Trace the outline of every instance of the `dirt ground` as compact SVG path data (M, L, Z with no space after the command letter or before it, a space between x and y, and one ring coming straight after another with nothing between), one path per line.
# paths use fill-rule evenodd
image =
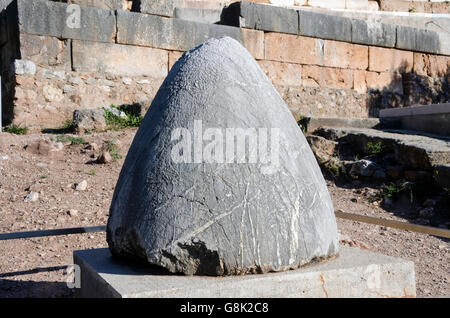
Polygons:
M137 129L126 129L82 136L88 144L71 145L67 141L62 150L52 152L48 155L36 154L24 147L44 138L55 138L56 135L38 133L21 136L7 133L0 134L0 233L72 227L102 225L106 224L109 206L117 179L125 156ZM68 277L66 267L73 263L72 254L73 250L107 247L104 232L25 239L0 241L0 297L73 297L73 290L68 288L66 284ZM428 235L339 219L338 225L343 243L349 244L385 254L410 260L415 263L417 291L419 297L450 296L450 251L449 240ZM407 211L386 211L378 205L370 202L366 193L373 190L362 185L355 187L336 186L333 182L327 181L336 210L408 222ZM120 153L123 157L105 165L92 162L99 154L99 148L108 141L113 141L118 144ZM83 180L87 180L87 190L79 191L73 187ZM36 201L23 202L30 192L38 192L38 197Z

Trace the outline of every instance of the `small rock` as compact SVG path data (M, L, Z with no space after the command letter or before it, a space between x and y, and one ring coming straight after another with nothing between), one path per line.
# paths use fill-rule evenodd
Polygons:
M63 143L61 142L57 142L53 144L54 148L53 146L53 151L61 151L64 147Z
M376 169L377 168L375 163L369 160L365 159L361 159L353 164L351 170L350 169L350 174L354 174L365 177L369 177L373 175Z
M3 160L8 160L9 158L9 156L7 155L5 155L0 158Z
M88 181L84 180L82 181L75 186L75 190L80 191L85 191L87 188L87 182Z
M86 82L86 83L90 85L94 85L98 82L97 81L95 78L89 77Z
M100 154L101 155L97 158L97 162L101 164L103 164L110 163L112 159L110 153L107 151L105 151Z
M34 75L36 72L36 66L34 62L27 60L20 60L18 59L14 61L14 65L15 73L21 75Z
M64 146L61 142L56 142L49 140L45 139L41 139L41 140L36 141L24 147L29 152L34 154L45 155L49 155L54 152L57 152L62 150Z
M78 77L74 76L73 76L71 77L70 77L68 81L69 81L69 83L76 85L80 85L84 83L82 79Z
M310 135L306 137L306 138L309 144L319 163L322 163L330 160L334 153L338 143L334 141L329 140L322 137L320 136Z
M102 109L107 110L114 114L114 115L124 119L128 118L127 117L126 113L116 108L112 107L105 107Z
M111 87L114 87L115 85L116 84L112 81L106 79L105 81L104 79L104 85Z
M69 92L74 92L75 90L75 88L73 86L69 85L64 85L62 89L63 89L63 93L66 94L71 93Z
M34 202L38 200L39 196L38 192L31 192L25 197L24 202Z
M92 144L91 142L88 146L87 145L85 149L88 150L96 151L100 148L98 146L94 141Z
M70 209L68 212L68 214L72 217L76 217L78 215L78 211L74 209Z
M60 101L64 98L62 89L56 88L50 85L45 85L43 88L43 95L45 99L49 102L54 101L58 102Z
M40 183L36 181L27 188L24 190L31 192L37 192L41 190L42 188L42 184L40 184Z
M95 129L102 130L106 128L106 122L103 109L84 109L82 110L75 110L73 114L73 123L74 127L77 132L88 129L91 130Z
M150 84L150 81L146 79L141 79L143 80L138 80L137 83L140 84Z
M65 80L66 77L66 73L63 71L54 71L53 74L61 80Z
M105 85L102 85L98 87L104 92L109 93L111 91L110 87Z
M123 77L122 80L123 83L127 85L130 85L132 83L132 79L127 77Z

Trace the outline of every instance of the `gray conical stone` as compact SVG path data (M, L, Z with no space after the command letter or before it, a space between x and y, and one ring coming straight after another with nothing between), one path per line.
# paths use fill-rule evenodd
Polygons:
M203 275L229 275L294 269L311 262L336 255L338 251L337 227L331 200L318 164L299 127L285 104L267 77L244 47L230 37L210 40L185 54L174 66L158 92L134 139L120 174L111 205L107 229L107 240L113 255L135 256L174 272ZM209 128L218 128L225 136L226 128L268 128L269 136L276 136L275 129L279 129L279 164L276 169L267 169L269 163L262 163L260 157L256 163L248 163L250 157L248 152L244 163L215 163L206 163L194 157L194 145L190 154L173 147L188 137L172 139L172 131L177 128L188 128L194 143L194 121L201 122L204 133ZM174 162L172 150L200 163ZM269 150L276 149L271 143L268 137ZM203 141L204 147L212 141ZM276 164L275 159L268 161Z

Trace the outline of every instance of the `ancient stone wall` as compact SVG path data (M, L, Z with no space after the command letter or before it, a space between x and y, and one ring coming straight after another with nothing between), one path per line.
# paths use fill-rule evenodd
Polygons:
M197 22L186 15L186 19L174 18L179 8L196 9L196 19L205 22L206 13L217 14L217 8L204 9L201 4L208 6L217 1L182 0L184 7L143 7L143 0L133 8L126 0L121 7L138 11L153 10L152 14L119 9L109 10L102 7L102 1L73 0L69 1L15 0L0 14L0 43L4 120L31 127L48 128L58 126L71 117L74 109L117 105L151 100L172 66L182 53L212 37L230 36L241 42L256 59L294 113L311 116L338 117L361 117L376 116L380 108L398 107L418 103L424 104L448 101L449 88L450 44L448 33L441 33L431 29L377 22L373 23L366 19L326 14L307 9L281 8L269 5L231 6L219 15L220 24ZM80 6L81 24L74 28L73 13L66 2L89 4Z

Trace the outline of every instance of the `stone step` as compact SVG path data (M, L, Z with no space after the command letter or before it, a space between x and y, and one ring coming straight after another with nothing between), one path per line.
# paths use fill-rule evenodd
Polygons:
M450 164L450 139L446 138L437 138L433 135L418 134L407 130L379 130L367 128L348 128L322 127L315 130L313 134L323 137L327 139L349 144L357 153L368 154L368 145L380 143L385 151L393 153L398 164L411 169L436 170L437 166Z
M430 105L388 109L384 109L380 111L380 117L381 123L385 126L389 126L393 125L398 128L431 133L443 136L450 136L450 103L438 104Z
M336 117L332 118L328 117L303 117L298 120L306 132L312 132L321 127L350 128L374 128L380 126L380 120L377 118L350 118Z

